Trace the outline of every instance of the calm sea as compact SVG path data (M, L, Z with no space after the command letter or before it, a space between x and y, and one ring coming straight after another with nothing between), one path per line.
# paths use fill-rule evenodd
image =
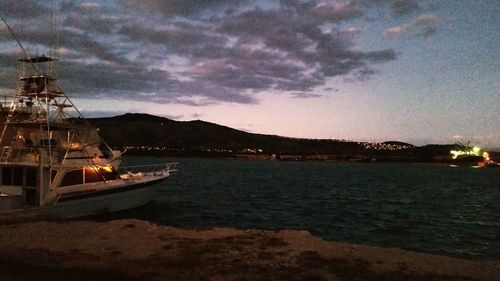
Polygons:
M446 165L378 163L374 164L302 162L253 161L202 159L178 159L147 157L130 157L124 160L124 165L178 161L180 170L158 192L155 201L145 207L116 214L106 218L139 218L163 225L192 228L197 227L229 227L243 229L265 229L269 230L292 229L308 230L313 234L327 240L391 247L438 254L478 259L500 260L500 168L477 169L469 167L451 167Z

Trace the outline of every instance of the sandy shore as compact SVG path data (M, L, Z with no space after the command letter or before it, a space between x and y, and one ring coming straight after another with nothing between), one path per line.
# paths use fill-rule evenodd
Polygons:
M324 241L304 231L279 231L239 230L223 228L211 229L183 229L159 226L141 220L119 220L110 222L68 221L9 222L0 224L0 280L194 280L397 280L500 280L500 262L467 260L399 250Z

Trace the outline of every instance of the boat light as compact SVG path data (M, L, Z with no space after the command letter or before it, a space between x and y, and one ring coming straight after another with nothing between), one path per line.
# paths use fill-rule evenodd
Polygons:
M470 148L467 150L451 150L450 153L452 155L452 159L457 159L457 157L463 155L480 156L481 147L474 146L472 149ZM483 156L484 158L484 153Z
M90 170L94 170L98 171L99 170L103 170L107 172L112 172L112 166L107 164L103 165L98 165L90 166L86 166L83 168Z
M484 159L484 161L489 162L490 160L490 159L489 155L486 151L482 153L484 154L482 155Z
M103 165L98 168L101 168L103 169L107 172L112 172L112 166L110 165Z

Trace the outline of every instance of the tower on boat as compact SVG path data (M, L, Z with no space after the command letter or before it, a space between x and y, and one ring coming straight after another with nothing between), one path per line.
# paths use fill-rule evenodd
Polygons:
M20 58L21 67L19 79L15 93L9 103L4 102L1 109L3 125L0 139L0 213L25 213L64 217L74 217L133 208L144 204L152 199L154 186L176 171L175 163L164 164L158 167L132 167L136 169L148 169L141 172L132 171L118 172L122 153L110 149L98 135L98 130L85 120L68 97L57 85L56 59L44 56ZM78 116L70 115L71 111Z

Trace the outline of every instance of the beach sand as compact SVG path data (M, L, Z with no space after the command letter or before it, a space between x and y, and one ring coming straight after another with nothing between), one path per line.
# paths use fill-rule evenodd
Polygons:
M104 222L71 220L67 221L21 221L0 223L0 280L140 280L306 280L310 281L347 280L500 280L500 262L468 260L393 249L325 241L313 236L309 232L285 230L281 231L239 230L226 228L204 229L185 229L161 226L138 220L119 220Z

